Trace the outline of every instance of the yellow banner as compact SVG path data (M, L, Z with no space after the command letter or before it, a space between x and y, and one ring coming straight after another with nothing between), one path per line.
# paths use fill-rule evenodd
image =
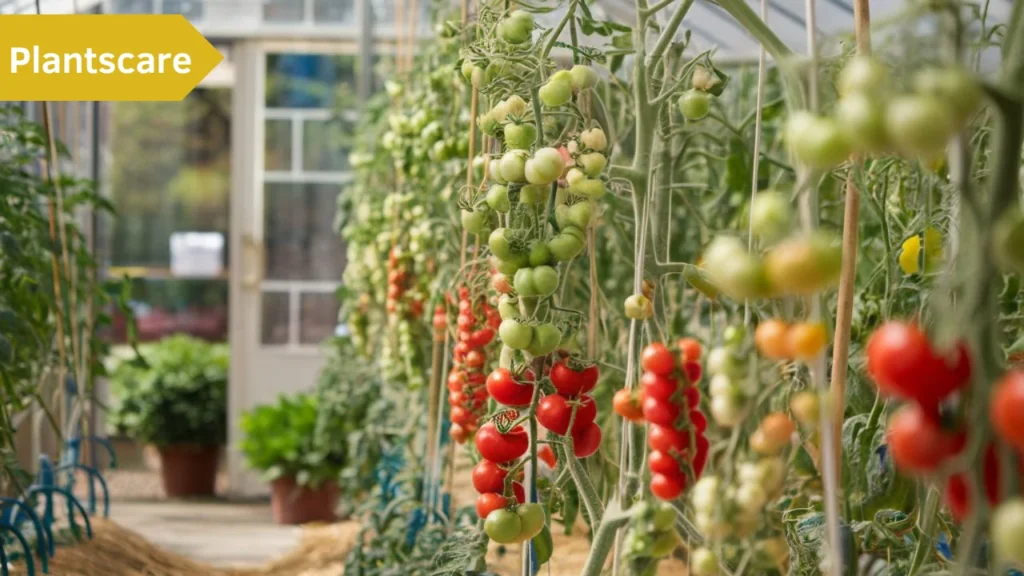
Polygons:
M177 101L183 99L224 57L181 15L0 15L0 101L90 101Z

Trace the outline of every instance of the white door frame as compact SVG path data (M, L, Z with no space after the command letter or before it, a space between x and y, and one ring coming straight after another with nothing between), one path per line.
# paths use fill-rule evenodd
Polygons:
M242 497L264 495L268 489L257 475L247 470L239 449L241 439L241 415L256 403L270 401L266 390L259 387L268 377L262 367L269 365L288 375L289 381L280 387L293 391L312 388L316 374L324 359L320 346L297 345L299 290L332 294L340 281L280 281L264 279L264 183L288 177L286 173L264 171L265 122L268 116L265 106L267 53L360 54L358 40L317 41L313 40L289 41L246 39L233 43L234 76L232 138L232 184L230 238L231 272L230 276L229 339L232 357L228 395L228 437L227 462L230 495ZM290 300L290 344L282 346L266 346L262 344L262 294L266 291L288 291ZM298 117L316 117L324 113L315 111L294 111ZM325 181L345 181L332 174L323 174ZM297 150L293 145L293 170Z

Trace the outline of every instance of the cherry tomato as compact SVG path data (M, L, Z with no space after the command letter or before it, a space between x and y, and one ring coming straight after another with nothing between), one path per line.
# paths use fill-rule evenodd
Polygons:
M698 408L700 404L700 397L701 399L700 391L695 385L684 389L684 397L687 403L687 406L692 410Z
M1001 438L1021 451L1024 451L1024 370L1017 369L1008 372L995 384L990 401L990 416L994 428Z
M464 426L474 419L474 415L464 407L456 405L451 407L450 417L452 422L459 425Z
M706 416L700 410L692 409L688 414L695 430L698 434L702 434L706 431L708 423Z
M795 423L785 414L781 412L775 412L765 416L760 425L760 429L764 434L766 439L770 446L774 447L774 451L790 443L795 429Z
M683 337L676 343L680 353L680 363L697 362L700 360L702 353L702 347L697 339L689 337Z
M970 514L971 508L968 488L966 479L963 474L952 474L947 481L945 497L950 512L955 520L961 521ZM984 489L988 503L993 506L999 502L1001 492L999 483L1000 477L998 456L994 446L990 445L985 452L983 472Z
M702 434L698 434L695 441L696 451L693 461L693 465L695 477L700 478L706 464L709 452L710 444L706 437Z
M675 367L675 358L669 349L662 343L655 342L649 345L644 348L641 355L641 366L644 371L650 372L662 376L667 376L671 375Z
M888 102L885 119L886 130L898 149L905 154L924 157L930 159L941 154L956 128L954 120L955 111L945 100L929 95L912 95L897 98Z
M579 372L573 370L565 360L554 363L551 369L550 378L557 391L564 396L573 397L579 394L588 392L596 385L599 375L599 371L596 365L592 365Z
M480 518L486 519L492 511L504 508L508 503L506 498L499 493L483 493L478 496L476 504L476 512Z
M682 470L680 464L673 455L663 452L655 450L648 453L648 467L653 474L658 474L675 477L682 474Z
M688 431L677 430L670 427L652 424L649 428L648 435L648 444L650 449L668 453L686 454L689 450L690 444L690 436Z
M580 404L576 411L575 418L573 422L573 431L582 429L584 426L588 426L596 420L597 414L597 407L592 397L583 394L579 399Z
M479 329L471 333L467 341L470 346L476 348L482 348L488 345L494 338L495 334L495 330L489 327L485 328Z
M450 392L461 392L466 381L464 372L453 370L449 375L447 381L447 387Z
M909 474L921 474L934 471L948 455L952 441L949 435L942 431L932 418L928 417L922 408L913 404L907 404L898 410L890 419L887 432L887 440L889 451L897 468Z
M478 350L471 350L466 354L465 361L466 366L470 368L481 368L486 362L486 354Z
M456 443L461 444L465 443L469 436L469 432L462 426L458 424L453 423L449 429L449 435Z
M557 462L556 457L550 445L544 444L538 448L538 459L546 463L551 468L555 468Z
M559 394L550 394L541 399L537 405L536 416L539 423L548 430L560 435L565 435L568 430L569 423L571 416L571 407L569 406L565 397Z
M896 321L888 321L876 330L869 339L866 348L868 371L882 393L914 400L924 405L934 406L963 383L953 385L951 378L943 378L943 363L933 352L926 334L915 325Z
M507 471L503 469L497 464L488 460L482 460L473 468L472 475L472 482L475 489L481 494L488 493L501 493L504 489L504 481L507 475Z
M754 336L755 346L763 357L775 360L784 360L792 356L787 335L789 327L785 322L777 319L768 319L758 324Z
M788 347L794 358L806 361L812 360L823 350L829 339L824 325L820 323L798 323L789 328L786 338Z
M525 493L525 489L522 483L518 482L513 482L512 486L513 490L513 494L517 503L522 503L526 501Z
M643 420L643 411L638 396L635 392L625 389L620 389L615 394L613 398L613 411L620 416L632 422L639 422Z
M530 404L534 389L534 385L522 384L516 381L509 370L505 368L496 368L487 378L486 384L488 393L500 404L508 406L526 406Z
M640 383L644 392L645 396L665 401L669 401L679 388L679 383L673 378L664 376L660 376L652 372L645 372L641 377Z
M597 424L593 422L584 428L574 430L572 434L574 445L574 454L579 458L586 458L596 453L600 445L602 437L602 433L600 428Z
M514 428L506 434L501 434L493 422L486 422L476 434L476 445L482 457L493 462L502 463L510 462L522 456L528 450L528 435L521 425Z
M682 412L681 408L673 402L662 400L648 395L643 401L642 406L644 418L650 423L661 426L674 427L676 420Z
M683 372L685 373L687 381L691 384L695 384L700 381L702 374L702 366L697 362L689 362L689 361L683 364Z
M992 544L996 557L1001 557L1018 565L1024 564L1024 550L1021 546L1021 542L1024 542L1024 500L1018 496L1003 503L993 512L990 527Z
M710 111L711 101L712 96L708 93L698 89L691 89L684 92L678 101L678 106L683 117L690 121L695 121L700 120L707 116Z
M679 497L685 488L686 482L685 476L680 476L672 477L661 474L653 474L650 485L651 491L658 498L666 501L673 500Z

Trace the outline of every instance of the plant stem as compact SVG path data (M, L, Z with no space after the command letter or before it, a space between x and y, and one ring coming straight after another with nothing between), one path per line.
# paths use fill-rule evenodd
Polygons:
M932 487L928 489L923 515L923 523L920 529L920 534L917 542L908 574L913 575L917 573L923 563L927 558L930 551L934 551L934 546L933 539L939 505L939 494L937 489Z

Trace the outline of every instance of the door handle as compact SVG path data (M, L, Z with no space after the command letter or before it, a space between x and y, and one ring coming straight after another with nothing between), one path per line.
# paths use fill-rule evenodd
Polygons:
M265 262L264 255L264 245L263 241L254 237L250 234L243 235L243 270L242 287L247 290L259 290L263 279Z

